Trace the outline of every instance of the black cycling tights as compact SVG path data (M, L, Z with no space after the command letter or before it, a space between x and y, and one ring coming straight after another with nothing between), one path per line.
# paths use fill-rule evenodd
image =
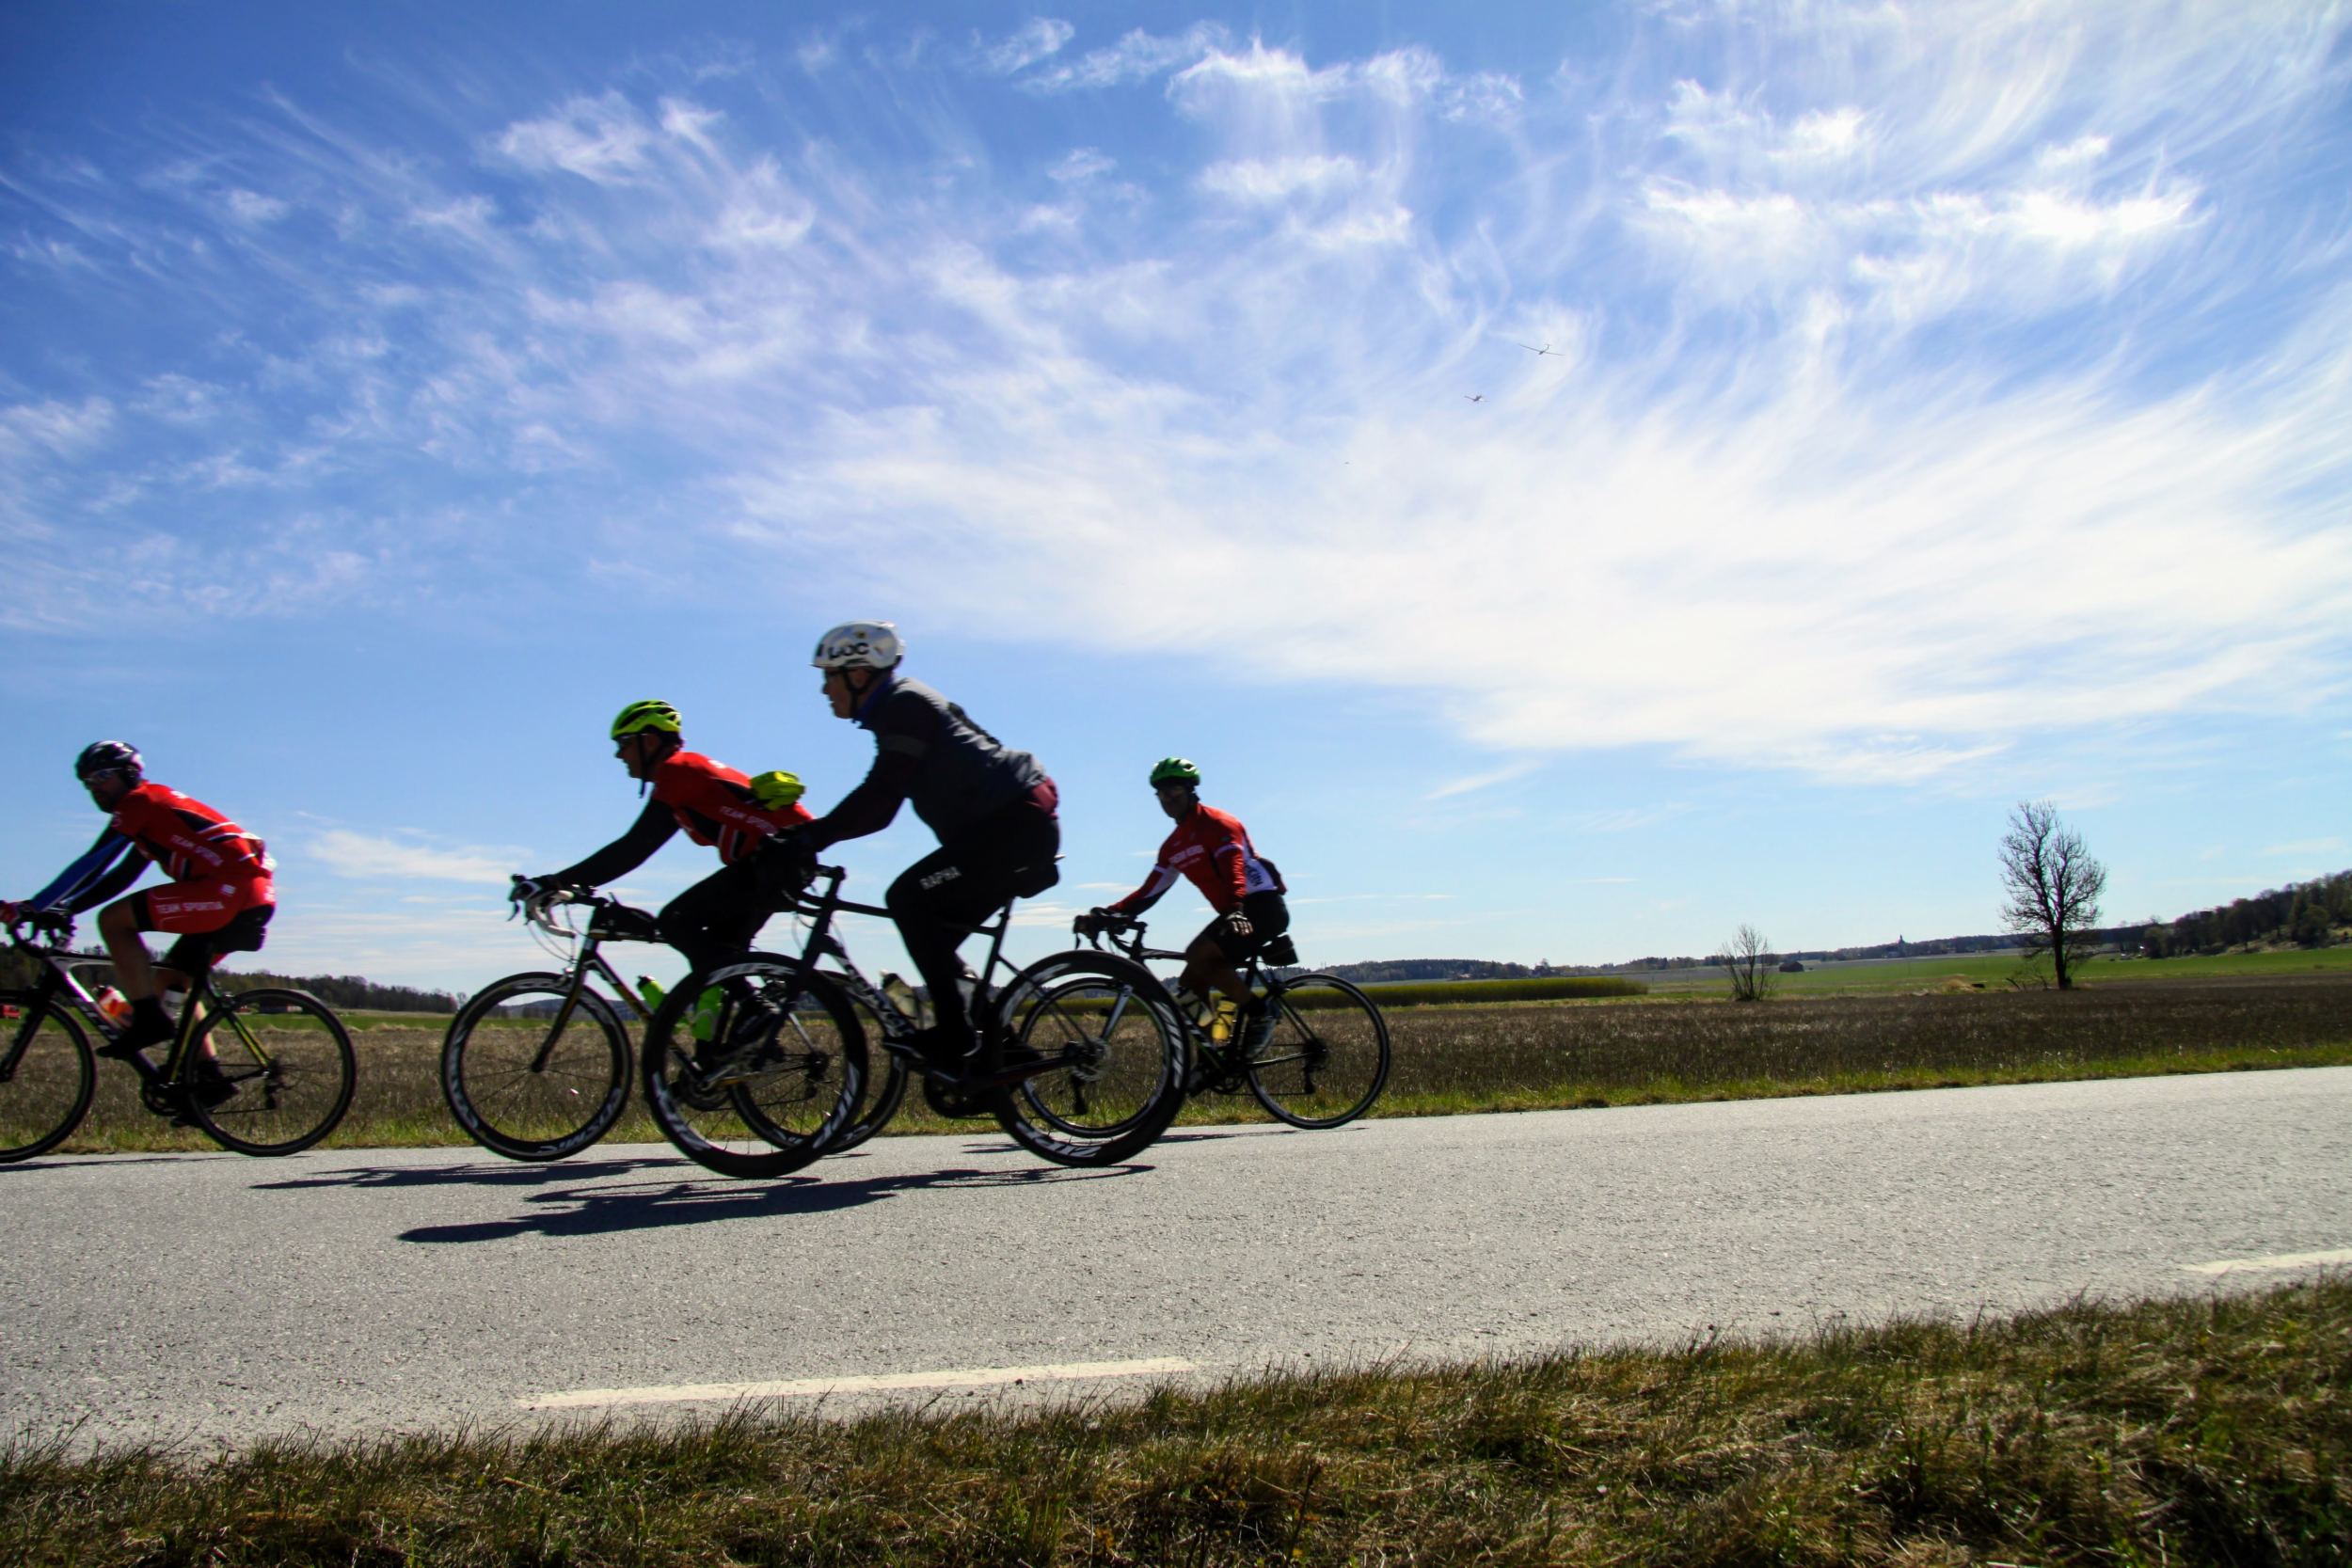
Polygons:
M741 958L781 901L776 892L765 882L755 857L728 865L676 895L659 914L659 936L684 956L691 971L698 971Z
M1053 814L1025 799L985 818L902 872L886 892L885 904L897 924L903 944L928 989L934 1015L944 1028L968 1027L970 1022L959 982L963 971L956 950L968 936L1013 896L1025 870L1051 866L1059 844L1058 821Z

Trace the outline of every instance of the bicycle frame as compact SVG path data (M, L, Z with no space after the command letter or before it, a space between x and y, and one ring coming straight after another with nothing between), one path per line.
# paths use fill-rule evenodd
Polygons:
M593 897L565 900L592 910L590 920L578 932L535 915L531 922L548 933L565 935L573 943L573 954L565 966L567 983L564 1000L550 1020L546 1037L533 1060L533 1070L543 1070L554 1044L568 1023L591 975L601 978L641 1024L650 1022L653 1012L634 988L628 985L600 951L605 940L623 940L596 929L596 917L608 904L618 908L617 901Z
M799 962L804 973L815 973L818 959L825 957L840 964L848 993L869 1007L885 1022L885 1044L910 1039L918 1025L879 987L872 985L854 966L842 941L832 929L834 915L844 912L887 919L893 918L885 908L860 904L841 897L840 887L848 873L841 867L818 866L816 875L829 885L822 894L801 893L794 900L792 911L811 921ZM1011 902L1006 904L993 921L975 927L974 933L991 937L987 962L978 970L970 1009L975 1020L989 1020L984 1027L993 1028L991 981L1000 968L1011 969L1002 951L1010 924Z
M10 931L11 950L32 956L43 970L30 992L31 1003L0 1058L0 1082L11 1078L46 1006L54 1002L68 1006L109 1044L120 1038L123 1027L107 1015L73 971L112 962L109 958L74 952L70 948L28 941ZM207 1006L220 1001L209 963L200 973L187 975L186 1002L183 1006L165 1060L159 1065L136 1055L121 1058L139 1074L146 1092L163 1092L179 1085ZM233 1013L229 1020L260 1062L266 1066L271 1058ZM151 1103L149 1108L167 1115L168 1108Z
M1144 943L1146 923L1138 920L1128 923L1123 929L1100 931L1086 938L1091 944L1107 945L1113 950L1147 966L1152 961L1184 962L1188 956L1183 951L1148 948ZM1249 993L1262 996L1266 979L1260 955L1251 955L1235 967ZM1219 1047L1182 1007L1176 1010L1179 1022L1200 1045L1214 1050Z

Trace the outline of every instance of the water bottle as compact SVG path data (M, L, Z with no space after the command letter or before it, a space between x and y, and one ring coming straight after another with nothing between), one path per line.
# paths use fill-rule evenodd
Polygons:
M707 1041L713 1037L725 997L723 988L714 986L706 989L698 998L690 1021L690 1033L696 1041Z
M114 986L108 984L100 990L95 998L100 1012L111 1022L119 1025L128 1023L132 1015L132 1006L128 999Z
M658 1011L666 994L664 988L651 976L640 974L636 978L637 989L648 1011Z

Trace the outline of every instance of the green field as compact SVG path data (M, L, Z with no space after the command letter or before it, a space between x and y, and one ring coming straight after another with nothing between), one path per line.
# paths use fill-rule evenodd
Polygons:
M1776 995L1809 995L1926 990L1960 985L2009 989L2014 983L2047 984L2048 962L2030 970L2014 954L1953 956L1812 964L1802 974L1773 975ZM2352 973L2352 944L2328 948L2265 951L2153 960L2099 956L2084 961L2076 972L2077 983L2086 986L2153 983L2185 979L2260 978L2313 974ZM1720 970L1644 971L1632 975L1657 994L1724 993L1729 985Z

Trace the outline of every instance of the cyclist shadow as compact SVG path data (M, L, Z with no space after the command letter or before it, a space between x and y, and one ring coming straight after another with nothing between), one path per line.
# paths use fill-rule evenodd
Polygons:
M1146 1164L1095 1168L1043 1166L1009 1170L949 1169L847 1180L798 1176L758 1185L700 1180L543 1193L525 1200L548 1208L503 1220L418 1227L400 1233L400 1240L427 1244L476 1243L530 1235L556 1238L591 1236L745 1218L809 1215L849 1210L901 1194L937 1188L1018 1187L1137 1175L1152 1169Z
M638 1169L675 1163L666 1157L533 1164L477 1163L447 1167L355 1167L280 1181L254 1183L255 1190L292 1190L324 1188L408 1188L456 1185L503 1187L530 1187L625 1174Z

